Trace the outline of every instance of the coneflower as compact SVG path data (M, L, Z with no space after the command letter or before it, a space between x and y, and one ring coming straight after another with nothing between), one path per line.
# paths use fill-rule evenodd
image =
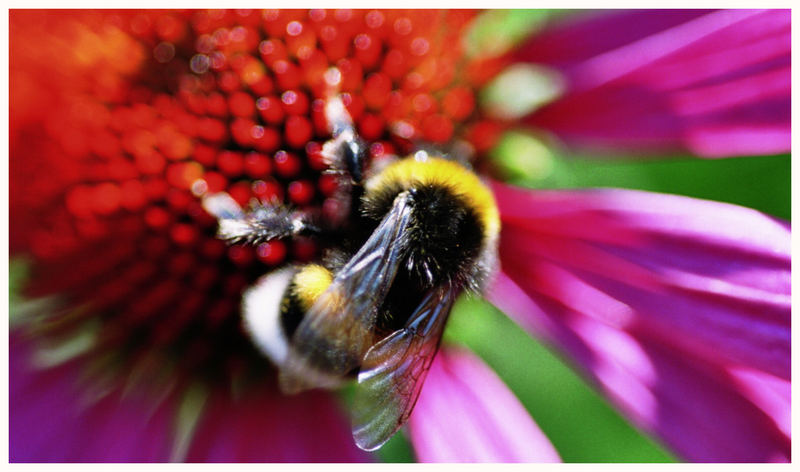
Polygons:
M566 20L508 50L474 52L463 41L487 15L469 11L194 10L190 11L12 11L10 15L10 244L12 257L27 257L29 271L23 301L12 305L10 447L12 461L348 461L369 459L356 449L335 402L323 391L283 398L276 389L275 372L240 327L241 292L273 268L319 259L326 242L297 237L230 245L216 238L217 221L203 209L200 195L225 191L243 207L253 199L335 217L339 177L328 172L321 148L331 138L323 107L332 92L341 98L374 162L424 147L462 150L487 177L502 178L502 171L487 156L505 130L520 124L551 132L566 145L604 150L684 148L706 157L764 154L789 151L789 11L613 13L593 19ZM789 459L789 225L752 210L725 204L627 190L551 191L513 189L495 181L492 185L502 214L501 273L487 297L529 331L566 350L621 410L687 460L702 461L768 461ZM558 454L511 392L474 355L445 347L434 365L408 430L420 461L558 461ZM516 65L538 63L532 80L544 81L543 92L515 110L495 87L513 79Z

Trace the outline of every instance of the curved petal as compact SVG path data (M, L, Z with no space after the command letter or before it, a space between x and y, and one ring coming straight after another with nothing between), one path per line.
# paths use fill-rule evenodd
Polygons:
M425 386L409 422L409 430L418 460L422 462L561 462L558 454L522 405L495 374L476 357L464 351L449 349L439 353L430 370Z
M790 358L790 229L786 223L742 207L675 196L624 190L556 191L529 192L495 184L494 188L503 218L500 255L503 272L490 292L493 302L529 330L566 350L620 408L642 427L657 434L685 458L697 461L765 461L789 459L790 433L788 429Z
M338 406L329 393L315 391L293 396L282 396L273 383L261 388L248 388L241 397L231 398L230 392L216 391L209 399L204 413L197 426L187 457L188 462L368 462L371 456L356 448L352 437L349 422L338 410Z
M294 397L282 397L272 383L248 390L242 398L232 399L230 392L218 391L207 398L203 395L196 396L193 408L185 409L186 391L170 393L164 398L156 398L144 392L124 389L122 385L112 385L95 398L86 390L80 388L83 370L80 360L45 370L32 368L29 344L12 336L10 354L10 403L9 456L11 462L163 462L175 460L214 462L339 462L368 461L371 457L354 446L347 421L329 394L316 392ZM182 431L181 421L192 425Z
M517 59L548 64L560 70L568 80L569 90L563 97L529 116L528 123L554 132L569 144L609 150L667 151L686 150L707 157L784 153L790 150L790 10L736 10L708 12L675 10L666 12L654 11L616 12L566 23L535 37L520 49Z
M136 392L125 392L117 388L93 401L75 385L80 377L80 366L75 362L44 370L33 368L30 362L30 345L12 336L10 344L9 399L9 460L15 462L161 462L169 459L172 430L174 403L169 399L159 402Z

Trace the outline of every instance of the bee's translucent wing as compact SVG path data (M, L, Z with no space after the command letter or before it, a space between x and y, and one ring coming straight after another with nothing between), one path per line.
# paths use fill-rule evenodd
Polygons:
M373 346L366 354L359 374L353 409L353 434L356 444L363 450L372 451L383 445L408 419L419 396L425 378L438 348L447 318L458 292L455 288L448 284L431 289L417 308L404 328L393 333Z
M336 386L344 376L359 366L364 355L373 342L373 331L378 309L382 303L397 273L405 243L403 235L409 221L411 211L409 195L404 191L395 200L393 206L367 241L361 248L336 275L330 285L317 300L305 316L293 336L286 363L280 370L280 388L286 393L293 393L307 388Z

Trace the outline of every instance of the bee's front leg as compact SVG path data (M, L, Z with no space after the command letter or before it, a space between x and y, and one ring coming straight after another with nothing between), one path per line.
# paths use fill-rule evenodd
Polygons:
M272 240L298 236L309 236L318 234L321 230L313 223L311 215L305 212L294 210L277 201L267 203L256 200L252 201L249 209L245 210L228 194L223 192L203 196L202 202L203 206L208 213L217 218L219 224L217 237L231 243L244 242L255 244Z

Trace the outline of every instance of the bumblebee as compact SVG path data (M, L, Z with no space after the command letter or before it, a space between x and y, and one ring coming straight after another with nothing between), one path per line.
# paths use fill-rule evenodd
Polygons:
M231 241L254 242L309 233L335 242L319 263L281 269L262 278L243 294L244 323L255 344L278 366L281 390L289 394L312 388L335 388L355 376L357 383L352 416L354 441L363 450L375 450L385 443L409 418L439 345L452 304L463 291L481 292L497 265L497 242L500 226L499 213L491 192L469 168L443 155L420 151L375 171L365 165L364 149L339 101L334 98L326 109L334 138L324 148L333 172L349 175L349 185L341 196L349 215L332 228L314 224L308 215L293 213L277 204L256 204L248 212L241 209L226 193L205 197L205 208L219 219L219 237Z

